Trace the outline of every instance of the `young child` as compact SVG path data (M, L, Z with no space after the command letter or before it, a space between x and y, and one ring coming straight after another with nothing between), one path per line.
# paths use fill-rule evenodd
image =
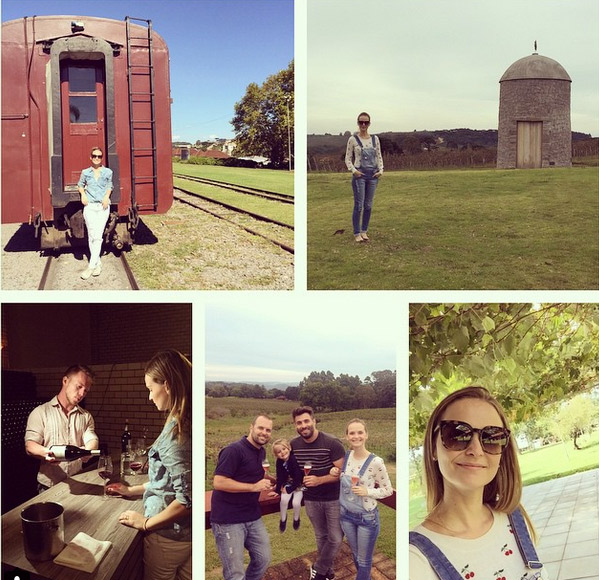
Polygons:
M300 528L300 517L301 503L303 496L303 492L300 487L302 483L303 475L302 471L295 457L292 452L290 444L287 439L276 439L272 445L273 453L277 457L276 466L276 483L275 492L281 496L280 505L280 521L279 528L281 533L285 532L286 526L287 513L289 502L293 496L293 527L295 531Z

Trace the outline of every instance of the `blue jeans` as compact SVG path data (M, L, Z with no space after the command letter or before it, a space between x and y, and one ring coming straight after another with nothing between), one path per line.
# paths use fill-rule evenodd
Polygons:
M271 553L269 537L261 518L251 522L232 524L222 524L212 523L211 525L219 555L223 565L223 576L225 580L261 580L271 560ZM250 557L249 567L244 571L244 548L248 550Z
M363 177L352 177L352 187L354 195L354 205L352 217L354 236L362 232L367 232L371 214L375 191L378 184L378 178L371 177L376 170L360 169L359 171L364 172ZM363 220L360 225L360 218Z
M338 551L341 546L343 535L340 524L340 508L338 500L328 501L319 501L305 500L305 508L314 530L318 553L317 559L312 566L318 573L325 574L332 569L333 563Z
M350 546L357 571L357 575L355 580L370 580L370 575L372 564L375 543L380 531L380 525L378 509L368 512L357 513L348 511L341 507L341 526Z

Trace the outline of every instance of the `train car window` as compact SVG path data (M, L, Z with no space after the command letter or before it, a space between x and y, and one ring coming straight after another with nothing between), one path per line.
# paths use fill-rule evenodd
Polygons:
M97 111L96 96L79 96L69 95L69 107L70 121L72 124L79 123L92 123L97 121Z
M69 66L68 72L69 86L69 92L85 92L96 93L96 68L85 67Z

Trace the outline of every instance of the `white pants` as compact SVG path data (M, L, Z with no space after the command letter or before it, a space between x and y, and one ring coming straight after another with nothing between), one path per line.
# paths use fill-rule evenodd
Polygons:
M281 521L286 521L289 502L293 496L293 517L294 521L300 520L301 507L301 503L303 496L303 491L297 489L290 494L288 494L283 491L281 492L280 507L280 517Z
M105 210L100 202L90 202L88 205L84 206L83 213L84 220L87 228L89 249L90 253L89 263L88 267L93 269L100 264L100 256L104 229L108 220L110 210L108 206Z
M191 580L191 573L192 557L191 542L182 542L169 539L161 536L155 533L150 533L145 536L144 541L144 580Z

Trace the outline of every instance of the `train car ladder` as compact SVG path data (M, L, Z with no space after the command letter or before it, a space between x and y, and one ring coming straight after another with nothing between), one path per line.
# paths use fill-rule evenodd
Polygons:
M139 210L156 210L158 201L155 102L152 21L126 16L127 71L129 92L129 107L131 158L131 203L132 207L138 206ZM138 200L140 191L152 183L153 199L153 204L139 204ZM131 28L131 21L145 23L147 35L139 36L131 36L138 33ZM148 174L148 163L143 162L151 157L151 174ZM132 49L136 49L136 58L132 59ZM148 133L152 135L148 144ZM143 168L145 175L139 174Z

